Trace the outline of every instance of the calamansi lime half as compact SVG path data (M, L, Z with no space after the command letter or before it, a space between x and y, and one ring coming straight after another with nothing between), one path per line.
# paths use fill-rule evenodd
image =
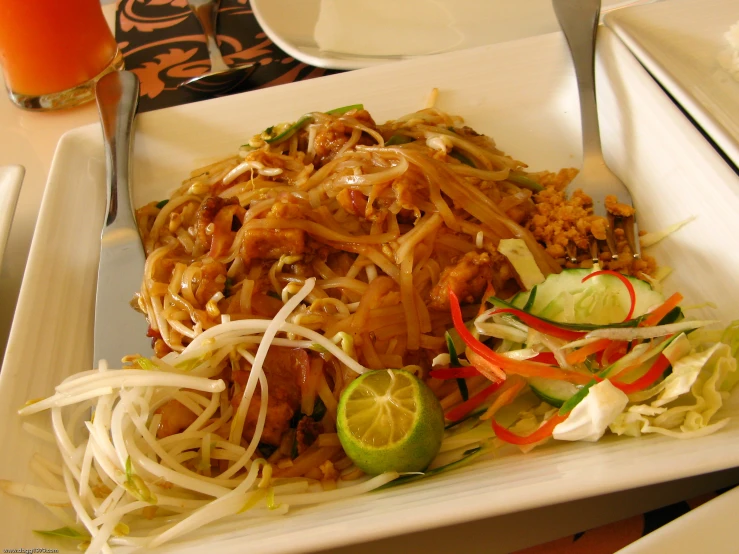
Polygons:
M360 469L369 474L379 474L386 471L409 472L424 470L438 453L444 433L444 415L438 400L426 384L407 371L390 369L367 372L352 382L343 393L338 406L337 427L339 438L345 452Z

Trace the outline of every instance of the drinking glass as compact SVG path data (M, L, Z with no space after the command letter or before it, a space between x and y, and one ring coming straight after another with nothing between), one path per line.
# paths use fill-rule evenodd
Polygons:
M93 99L95 82L106 73L123 68L123 59L113 35L104 18L100 0L0 0L0 62L9 96L16 105L31 110L49 110L75 106Z

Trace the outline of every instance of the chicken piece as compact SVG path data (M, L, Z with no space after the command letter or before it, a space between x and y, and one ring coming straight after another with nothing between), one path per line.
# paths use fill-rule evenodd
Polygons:
M483 294L489 281L493 280L494 272L491 256L486 252L480 253L472 251L465 254L456 264L447 267L443 270L436 286L431 290L429 307L434 309L445 310L449 308L448 292L450 288L458 297L462 303L473 303L479 301Z
M244 234L244 238L240 248L240 255L244 262L248 264L254 259L279 259L282 255L289 256L302 255L306 252L305 237L305 232L299 229L247 229Z
M214 261L203 265L201 269L201 279L194 293L196 298L202 307L218 292L223 292L227 277L226 273L227 269L223 263Z
M311 416L304 416L298 424L296 437L297 443L298 454L301 454L305 451L317 440L318 436L324 432L323 426L320 422L316 422Z
M345 211L359 217L365 217L367 206L367 197L358 190L354 189L346 188L340 191L336 198L336 199Z
M259 442L275 446L279 446L283 434L289 427L290 422L300 403L299 375L305 371L310 361L305 350L271 346L266 357L263 368L268 384L268 405L264 429ZM251 440L255 430L262 399L258 386L247 411L243 433L245 440ZM248 378L249 371L235 371L233 375L234 381L242 385L235 388L235 393L231 402L236 409L241 402L241 394Z
M208 226L213 223L219 211L224 207L229 205L238 204L238 198L230 198L226 199L219 197L211 196L205 198L201 203L196 214L195 220L196 240L196 244L204 252L210 250L211 244L211 233L208 232Z
M288 256L303 255L306 250L306 239L305 232L299 229L282 228L276 229L258 229L246 229L240 250L240 254L243 260L248 263L253 259L278 259L284 255ZM294 197L287 196L274 203L266 217L284 220L292 220L303 219L302 211Z
M296 200L292 197L288 196L272 205L267 217L272 217L282 219L303 219L302 211Z
M162 438L182 432L194 422L197 418L196 414L176 400L170 400L159 408L154 412L161 415L161 420L157 432L157 437Z
M329 125L325 125L320 128L317 133L314 141L316 156L314 162L317 168L329 161L338 153L351 136L353 129L347 125L340 121L335 121ZM372 129L376 128L375 123L368 112L365 110L358 110L352 117L364 125ZM373 140L369 137L363 136L359 141L360 144L372 144Z
M232 246L238 230L241 228L246 212L244 208L238 204L228 204L220 209L216 215L211 226L212 227L210 249L208 253L209 257L216 259L227 256Z

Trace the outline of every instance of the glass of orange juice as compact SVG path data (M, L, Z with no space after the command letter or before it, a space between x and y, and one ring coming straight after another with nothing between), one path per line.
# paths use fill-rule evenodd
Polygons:
M100 0L0 0L0 59L6 87L13 102L20 107L33 110L49 110L75 106L93 99L95 82L106 73L123 68L123 59L113 35L104 18Z

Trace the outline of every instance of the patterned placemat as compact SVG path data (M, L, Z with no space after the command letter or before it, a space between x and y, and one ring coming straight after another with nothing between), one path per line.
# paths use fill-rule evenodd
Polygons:
M141 96L139 106L141 112L202 100L208 97L182 89L177 89L177 84L188 78L202 74L209 69L209 64L205 38L195 17L190 11L185 0L119 0L117 7L115 34L125 58L126 68L136 73L141 80ZM222 0L217 21L217 33L220 47L226 62L231 65L248 62L258 63L259 67L240 90L262 88L321 76L334 72L307 65L294 59L275 46L260 29L247 0ZM236 89L228 94L240 91Z

